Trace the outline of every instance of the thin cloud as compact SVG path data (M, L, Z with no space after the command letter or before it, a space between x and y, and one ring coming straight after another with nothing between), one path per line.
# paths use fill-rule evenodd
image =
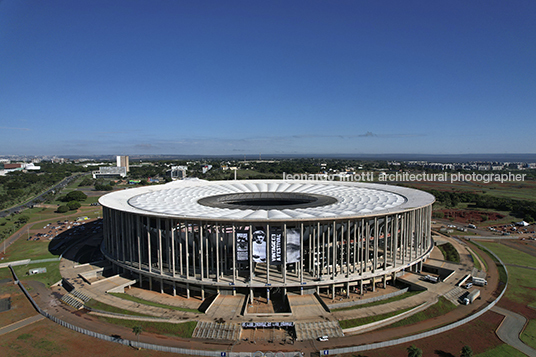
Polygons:
M22 128L10 127L6 127L0 126L0 129L7 130L16 130L25 131L29 131L32 129L26 128Z

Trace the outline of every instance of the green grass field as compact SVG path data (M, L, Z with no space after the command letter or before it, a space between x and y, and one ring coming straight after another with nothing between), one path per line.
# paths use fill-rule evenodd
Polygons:
M363 318L343 320L339 321L340 325L342 329L346 329L364 325L378 321L384 320L391 317L401 314L414 308L413 307L408 308L384 314L376 315Z
M417 313L402 320L394 323L389 327L397 327L410 325L439 316L443 315L455 309L457 305L455 305L442 296L440 296L437 303L431 306L425 310Z
M192 321L176 324L160 322L152 322L132 320L127 320L103 317L99 317L99 320L109 323L126 327L131 329L136 326L142 327L143 331L158 334L170 336L176 336L186 338L191 338L197 323L196 321Z
M525 354L510 346L506 344L504 344L497 347L480 354L473 356L476 357L500 357L504 356L513 357L526 357L526 355Z
M355 309L366 308L374 306L381 305L405 299L423 292L424 291L409 291L405 293L385 300L377 301L365 304L357 305L341 308L331 309L332 312L341 311L353 310Z
M505 298L525 305L532 306L536 306L536 279L534 279L534 270L519 267L507 266L509 277L507 290L505 294ZM495 253L506 264L515 264L536 267L536 258L527 254L495 242L478 242ZM520 337L523 341L533 348L536 348L536 320L530 320L528 326L523 332Z

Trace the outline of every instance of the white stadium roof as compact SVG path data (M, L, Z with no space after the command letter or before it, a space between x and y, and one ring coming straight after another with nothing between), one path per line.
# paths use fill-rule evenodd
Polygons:
M399 212L428 205L434 202L434 197L426 192L398 186L353 182L282 180L203 181L203 180L191 179L172 182L164 185L148 186L118 191L103 196L98 200L103 206L122 211L146 215L187 219L266 221L282 221L312 219L331 219L379 215ZM237 194L243 195L252 193L259 195L263 193L277 193L277 195L304 195L327 196L334 202L322 206L290 208L279 207L274 209L225 208L201 204L197 201L206 197Z

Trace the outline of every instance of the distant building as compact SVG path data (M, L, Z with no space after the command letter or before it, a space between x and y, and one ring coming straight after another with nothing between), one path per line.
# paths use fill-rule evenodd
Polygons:
M116 157L117 163L117 167L124 167L126 168L126 172L129 172L129 156L118 156Z
M99 167L99 171L94 171L93 170L92 175L94 179L101 178L112 178L119 177L123 178L127 176L127 171L126 167Z
M185 166L172 166L171 169L166 172L167 175L173 180L182 179L186 178L186 173L189 167Z
M202 173L204 174L209 171L212 167L212 165L204 165L202 168Z

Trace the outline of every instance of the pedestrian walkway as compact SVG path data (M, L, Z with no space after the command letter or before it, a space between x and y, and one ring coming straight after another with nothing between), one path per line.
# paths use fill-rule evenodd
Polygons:
M45 317L39 314L27 318L11 324L7 326L0 328L0 335L6 334L31 324L35 322L39 321L45 318Z
M520 340L519 336L524 327L527 319L521 315L497 306L494 306L491 310L505 316L505 318L498 328L496 332L498 336L502 341L531 357L536 357L536 350L530 347Z

